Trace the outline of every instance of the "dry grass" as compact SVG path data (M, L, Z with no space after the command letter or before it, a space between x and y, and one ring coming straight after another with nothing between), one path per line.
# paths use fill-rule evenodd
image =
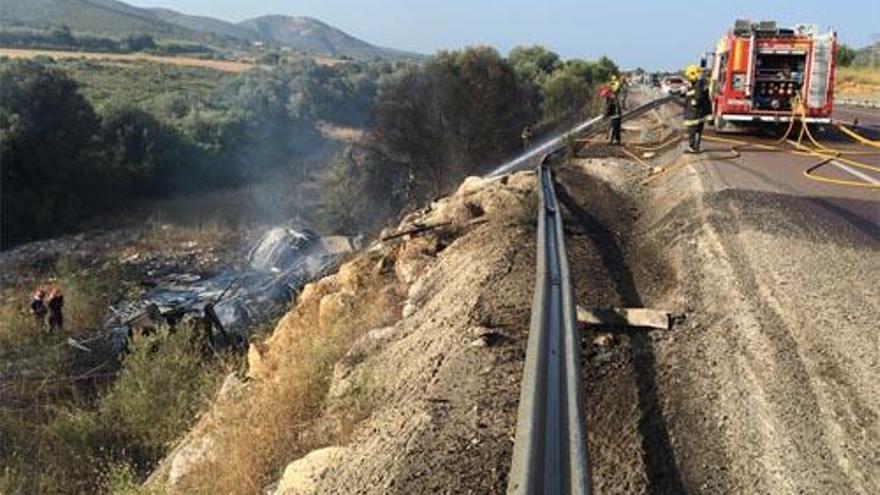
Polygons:
M320 297L300 302L293 312L280 323L272 340L273 352L277 353L278 367L271 378L255 382L244 400L221 405L214 412L222 424L214 432L216 443L215 452L222 452L222 457L202 465L181 489L187 493L259 493L267 485L277 480L287 464L311 450L331 443L343 441L352 428L344 418L332 428L321 428L315 420L322 416L334 365L341 359L356 340L370 330L388 324L399 317L399 298L392 275L380 274L371 271L378 259L366 257L355 262L362 264L360 274L368 274L357 281L350 308L331 322L319 322L317 309ZM349 416L363 417L370 400L364 396L373 387L369 380L356 384ZM277 338L279 333L284 334L282 339Z
M841 97L854 98L880 99L880 68L866 67L841 67L837 69L835 92Z
M161 64L212 69L223 72L240 73L256 67L252 62L214 60L177 56L161 56L138 53L131 54L97 53L70 51L33 49L0 48L0 55L14 59L30 59L42 56L51 57L57 59L82 59L123 63L151 62Z
M222 224L218 219L189 226L185 226L163 222L158 216L155 221L149 222L141 233L142 234L135 245L139 248L147 252L161 251L175 246L197 246L203 249L212 246L217 246L234 240L235 234L229 226Z
M124 289L124 273L115 264L79 265L62 258L50 271L28 274L14 287L5 288L0 301L0 365L0 446L0 493L95 493L102 481L100 477L107 468L119 464L120 473L134 472L141 478L165 453L167 446L189 428L199 410L205 405L234 361L203 362L200 352L191 348L188 330L142 342L127 359L121 372L106 348L98 342L88 344L92 351L87 353L74 350L65 344L67 337L94 334L107 312L107 303L115 299ZM53 276L65 291L65 331L50 334L26 312L33 285Z
M8 351L20 345L40 341L46 332L45 326L36 322L28 313L28 309L31 295L37 286L53 280L50 284L63 288L64 300L65 336L77 335L91 332L99 327L107 311L107 301L112 300L122 288L122 273L117 265L109 265L99 272L75 264L69 260L62 258L52 272L40 276L33 274L24 278L25 282L13 287L7 287L0 296L0 348Z

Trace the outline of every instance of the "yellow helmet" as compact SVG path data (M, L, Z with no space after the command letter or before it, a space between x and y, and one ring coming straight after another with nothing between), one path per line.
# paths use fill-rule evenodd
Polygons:
M689 65L685 70L685 77L690 81L696 81L700 78L702 74L702 70L699 66L695 65Z

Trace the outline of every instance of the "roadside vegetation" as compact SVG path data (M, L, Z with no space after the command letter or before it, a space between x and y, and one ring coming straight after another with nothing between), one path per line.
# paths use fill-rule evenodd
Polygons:
M21 381L16 391L26 395L25 386L51 387L52 395L42 395L29 404L20 396L0 409L0 434L4 442L0 455L4 467L0 474L0 493L16 494L39 493L96 493L123 472L141 481L165 453L169 445L188 430L196 418L196 414L214 396L225 373L235 366L234 360L205 361L190 345L188 331L181 331L161 340L161 346L140 345L128 359L112 381L103 374L88 383L99 388L91 392L75 377L59 375L28 384Z
M271 70L258 69L233 77L202 70L147 65L136 69L94 69L90 62L0 61L0 155L3 159L2 230L0 242L4 248L30 240L73 230L80 220L139 198L157 198L234 187L282 174L296 176L300 157L321 144L314 126L315 119L342 120L347 123L368 121L373 85L383 67L370 68L357 64L329 67L304 60Z
M362 168L342 159L330 177L346 176L345 180L333 179L326 190L325 210L336 211L347 224L359 224L349 211L383 212L378 218L417 206L451 191L464 177L484 172L522 150L521 131L528 124L538 135L581 119L596 110L595 89L619 71L616 65L605 57L596 62L577 60L562 61L558 55L539 46L515 48L506 59L492 48L478 47L456 52L441 52L424 64L399 68L381 81L375 107L375 122L365 164ZM354 199L340 204L339 195Z
M93 340L106 313L106 303L130 291L121 268L112 264L99 268L81 266L64 258L27 286L4 287L0 308L0 418L0 494L55 493L95 493L111 474L122 469L143 478L166 450L168 444L187 430L205 401L214 394L221 377L237 364L233 358L206 361L190 342L192 332L182 329L173 335L140 342L121 368L102 343L106 340ZM65 332L50 334L26 312L30 287L50 277L65 290ZM71 348L66 342L69 337L88 342L90 353Z
M843 43L838 46L836 55L837 59L837 68L835 84L835 91L838 96L847 98L877 100L880 96L880 57L876 54L880 53L880 41L873 45L857 50Z
M213 429L209 434L215 446L212 451L225 453L198 464L197 470L177 487L181 493L261 493L265 487L276 481L290 461L320 446L348 441L352 425L370 413L370 387L376 386L367 375L358 380L335 411L333 425L316 422L325 410L334 367L358 339L371 330L391 324L399 318L400 296L393 271L377 272L371 268L382 261L380 254L362 256L349 264L345 276L337 276L338 288L325 282L316 284L303 292L291 314L280 322L269 342L270 347L283 349L283 355L267 356L274 368L270 378L251 381L244 400L227 401L215 406L211 414L223 418L222 427ZM333 291L345 292L346 306L333 311L320 310L322 298Z
M880 68L876 67L862 66L852 66L848 67L839 67L837 71L836 90L837 94L843 97L880 100Z

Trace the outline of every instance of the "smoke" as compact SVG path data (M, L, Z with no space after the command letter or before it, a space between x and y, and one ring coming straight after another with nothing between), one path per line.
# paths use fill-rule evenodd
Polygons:
M577 125L567 131L559 133L537 145L532 147L516 157L503 164L487 174L487 177L495 177L537 165L540 159L547 154L561 149L567 136L577 136L590 127L601 121L604 118L600 116L592 118Z

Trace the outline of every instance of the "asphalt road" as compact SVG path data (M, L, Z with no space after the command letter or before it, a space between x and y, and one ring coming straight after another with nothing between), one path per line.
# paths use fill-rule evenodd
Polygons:
M880 134L880 109L876 109L847 106L835 106L833 118L838 122L847 125L857 125L873 134L876 139Z
M740 158L729 160L710 159L705 162L707 171L714 179L709 184L719 189L734 188L742 190L773 193L785 197L797 198L798 202L828 220L854 228L880 242L880 189L827 183L805 177L804 171L824 160L820 158L773 151L742 151ZM880 185L880 172L862 168L833 159L811 172L816 176L862 184ZM880 150L855 143L838 132L827 132L817 137L822 144L832 149L874 154L847 155L848 159L880 168ZM867 134L875 128L880 135L880 110L842 107L835 110L835 120L850 124L857 117L860 125L859 133ZM707 156L724 156L730 145L706 140L703 147ZM724 136L763 144L773 144L773 139L759 134Z

